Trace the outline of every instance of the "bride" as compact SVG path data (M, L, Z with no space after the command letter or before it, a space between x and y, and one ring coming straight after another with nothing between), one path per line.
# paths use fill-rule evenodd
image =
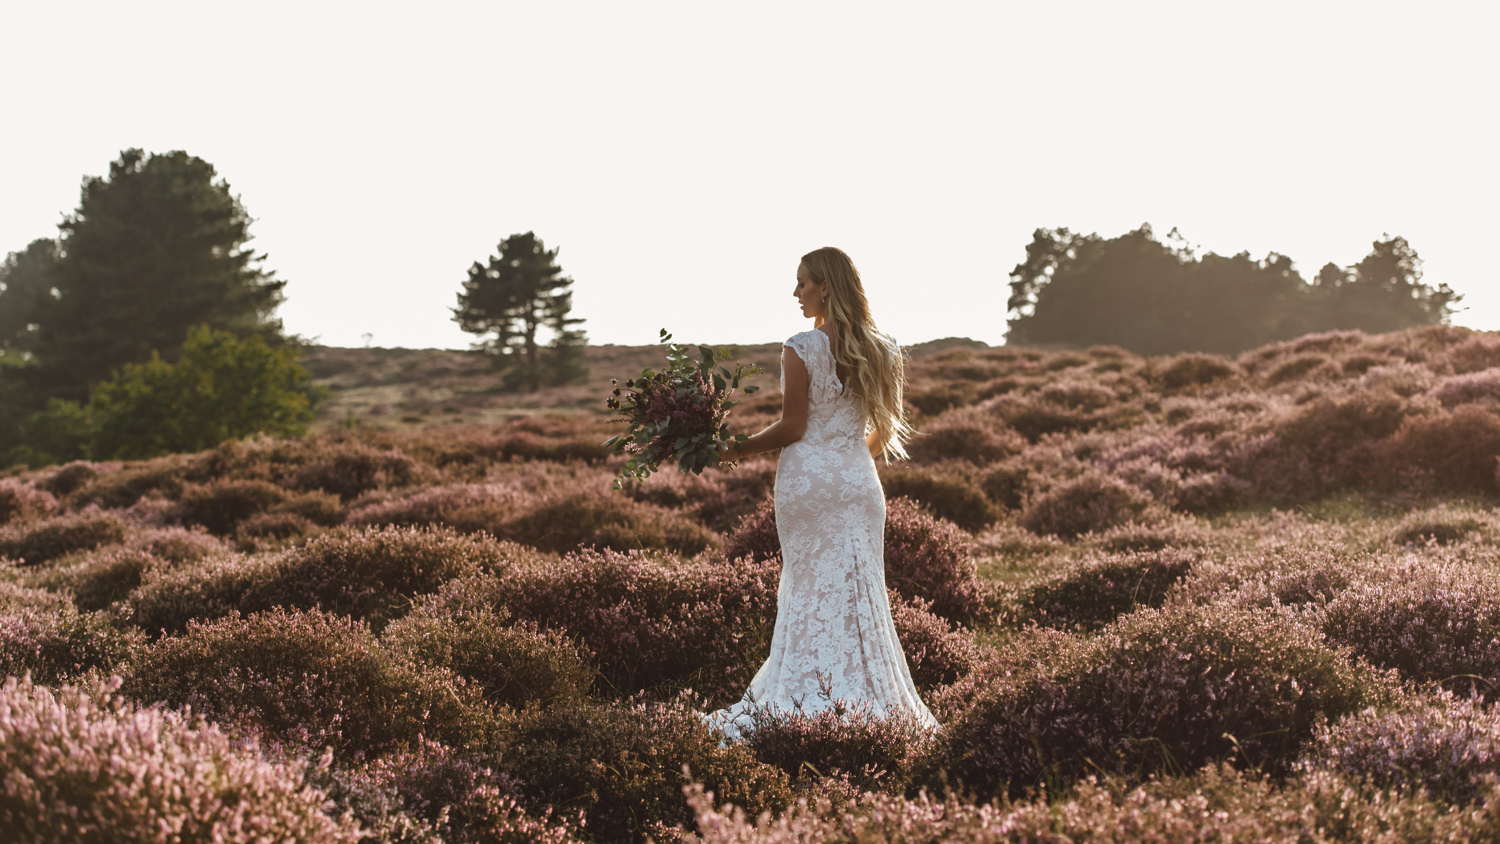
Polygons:
M903 357L894 341L875 330L857 269L843 251L829 246L802 256L794 292L804 316L814 319L814 329L791 336L782 348L783 411L780 420L723 453L720 459L730 461L781 448L775 483L775 513L783 563L771 652L741 701L708 717L730 739L751 723L750 710L818 712L841 700L854 705L867 704L873 714L903 714L935 728L936 721L918 695L892 621L884 575L885 500L873 456L906 457L902 442L911 435L903 407Z

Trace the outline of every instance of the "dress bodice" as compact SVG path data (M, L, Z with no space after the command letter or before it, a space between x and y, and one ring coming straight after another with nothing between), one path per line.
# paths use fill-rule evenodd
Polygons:
M863 410L850 391L846 390L838 377L836 365L828 336L820 330L814 329L791 336L784 344L792 349L803 362L809 377L809 403L807 425L802 439L809 443L827 444L837 447L858 442L862 447L866 429L866 422ZM781 378L781 389L785 392L785 374Z

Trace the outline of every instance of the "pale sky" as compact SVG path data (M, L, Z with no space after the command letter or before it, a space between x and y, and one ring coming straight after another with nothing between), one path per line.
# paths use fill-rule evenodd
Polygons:
M103 174L122 149L185 150L213 163L254 217L254 245L289 286L281 315L290 331L333 345L466 348L450 312L467 270L510 234L534 229L575 280L575 310L593 343L649 344L662 326L689 342L772 342L806 328L790 292L799 255L822 245L840 245L860 266L878 323L905 343L958 335L1002 343L1008 275L1038 226L1118 235L1145 222L1220 254L1282 252L1310 279L1325 262L1352 264L1385 232L1406 236L1425 261L1425 279L1466 294L1457 324L1500 330L1500 278L1494 244L1500 229L1500 2L1039 2L1019 3L391 2L120 3L1 0L0 253L22 249L77 207L82 176Z

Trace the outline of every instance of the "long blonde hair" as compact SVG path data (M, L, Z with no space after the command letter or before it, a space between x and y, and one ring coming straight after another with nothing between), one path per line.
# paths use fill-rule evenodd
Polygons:
M894 342L876 329L858 271L848 255L836 247L824 247L806 254L801 259L815 282L826 286L828 321L834 341L836 363L843 370L845 386L863 407L866 417L887 457L907 458L904 444L914 433L907 420L903 399L905 386L904 353Z

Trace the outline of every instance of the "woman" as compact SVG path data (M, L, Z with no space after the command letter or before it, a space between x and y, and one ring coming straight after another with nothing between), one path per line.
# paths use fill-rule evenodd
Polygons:
M780 420L722 454L722 460L732 461L781 448L775 486L775 510L783 563L771 653L740 702L709 717L730 738L750 723L751 708L816 712L841 699L880 714L907 714L932 727L937 724L916 691L892 621L884 577L885 499L874 461L875 454L904 457L903 441L911 435L902 404L903 360L898 345L875 329L857 270L844 251L826 246L801 258L794 296L815 327L787 339L782 350L783 411Z

